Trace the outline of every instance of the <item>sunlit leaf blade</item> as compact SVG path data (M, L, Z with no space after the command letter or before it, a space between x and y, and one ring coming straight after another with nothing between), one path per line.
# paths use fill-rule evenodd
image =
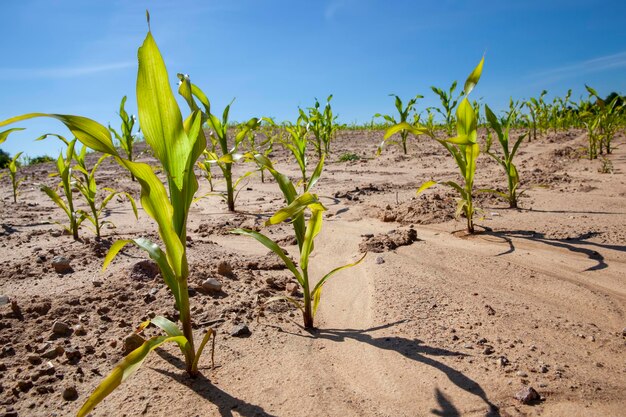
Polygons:
M384 137L385 140L391 137L391 136L404 130L408 131L414 135L418 136L422 134L425 134L429 131L425 128L413 126L406 122L402 122L391 127L386 130Z
M206 345L211 337L213 335L213 340L211 354L211 365L214 366L214 359L215 343L216 333L213 329L209 328L207 332L203 338L199 347L195 355L195 356L192 368L194 369L198 369L198 364L201 356Z
M288 257L279 245L269 238L262 234L258 232L250 230L237 228L231 231L230 233L242 235L249 236L254 238L281 258L285 265L292 273L296 278L301 285L303 284L302 276L291 259Z
M265 224L268 225L278 224L290 218L293 218L303 212L305 208L313 204L320 204L317 195L307 192L299 196L290 204L286 207L276 212L271 218L267 220Z
M109 249L103 263L102 270L106 270L109 265L112 261L117 255L126 245L134 243L134 241L130 239L125 240L119 240L113 243Z
M327 280L331 277L336 273L340 271L357 265L363 261L368 253L365 253L360 259L353 263L341 266L334 269L328 273L317 283L312 292L313 302L313 316L315 316L319 303L321 296L321 292L323 287Z
M307 271L308 265L309 255L313 249L314 239L318 235L320 231L322 226L323 210L313 210L306 229L305 234L304 242L302 246L300 257L300 265L303 271Z
M111 138L110 133L107 128L92 120L81 116L64 115L40 113L30 113L11 118L4 121L0 122L0 127L16 122L33 118L44 117L54 118L62 122L73 134L79 141L93 150L114 155L118 155Z
M99 385L87 400L78 412L77 416L81 417L85 416L98 404L139 368L149 353L166 342L174 342L180 345L186 345L187 339L183 336L170 337L168 336L158 336L150 339L145 342L138 348L125 357Z
M478 82L481 76L483 68L484 62L484 55L479 63L474 69L467 79L464 86L464 92L466 96L470 93Z
M6 141L10 133L17 131L25 130L25 128L13 128L0 132L0 144L1 144ZM1 127L3 125L1 124L0 124Z
M140 124L146 141L153 150L157 158L173 180L178 189L182 189L184 177L185 163L190 152L190 142L183 129L183 121L180 111L170 87L168 75L162 57L150 31L138 51L139 67L137 78L137 101Z
M420 186L416 192L416 195L418 195L427 189L437 184L437 182L432 180L431 180L424 183Z
M183 336L182 332L176 324L168 319L162 316L155 316L151 321L151 323L162 329L168 336L172 337L179 336Z

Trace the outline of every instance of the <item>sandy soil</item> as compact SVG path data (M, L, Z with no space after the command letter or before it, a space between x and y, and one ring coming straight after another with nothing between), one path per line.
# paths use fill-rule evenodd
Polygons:
M626 405L626 149L623 135L616 141L621 144L610 157L614 174L599 173L602 162L584 160L584 131L550 134L523 146L517 165L526 191L516 211L490 196L479 197L478 235L465 236L463 219L454 220L455 197L447 188L435 187L415 198L415 189L426 179L456 179L456 168L440 146L430 140L411 141L408 157L391 146L378 158L373 157L383 132L341 131L321 181L315 188L329 209L310 264L316 277L369 251L363 263L336 276L324 290L315 333L302 330L300 314L280 302L260 310L266 298L283 293L292 279L276 258L253 239L227 234L234 227L257 228L287 245L291 244L288 226L265 228L262 221L283 205L277 184L253 176L240 193L235 214L228 213L220 198L204 198L191 207L188 248L192 274L192 311L198 339L210 325L218 330L214 369L207 355L201 361L202 375L193 381L186 376L176 348L169 346L151 355L140 370L93 411L93 416L555 416L621 416ZM141 321L155 314L176 318L173 301L153 265L135 248L127 248L105 273L99 272L108 246L116 239L143 236L156 239L155 227L143 211L136 222L127 202L115 200L106 215L117 227L105 227L102 240L83 226L81 243L59 233L64 214L37 188L39 183L55 184L56 179L47 177L51 164L23 169L26 176L17 205L12 203L6 178L0 186L0 294L9 298L0 309L0 400L6 416L60 416L73 415L102 378L123 357L124 339ZM103 164L99 179L108 186L138 194L137 186L112 162ZM481 155L476 186L505 187L500 167ZM536 389L542 398L527 406L513 397L526 385ZM283 150L274 152L277 169L295 175L297 170ZM73 272L57 275L51 263L56 254L70 259ZM200 292L200 282L213 276L224 284L219 293ZM70 335L55 335L51 329L57 320L74 328ZM250 337L231 337L232 328L247 323ZM339 163L339 156L347 152L357 152L363 159ZM201 178L200 194L208 192L207 182Z

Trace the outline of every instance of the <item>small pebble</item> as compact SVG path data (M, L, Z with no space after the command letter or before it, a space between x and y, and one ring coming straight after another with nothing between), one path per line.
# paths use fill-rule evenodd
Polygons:
M251 332L246 324L240 324L234 326L229 334L233 337L247 337L251 335Z
M64 400L69 401L75 401L78 397L78 393L75 387L73 386L68 386L64 388L62 395Z
M201 285L204 290L213 292L217 292L221 291L222 287L222 283L218 280L214 278L208 278L207 280L203 281Z
M515 394L515 398L519 400L522 404L528 404L540 400L540 396L536 390L529 386L527 386Z
M63 274L68 273L73 271L73 270L68 259L62 256L58 255L52 259L52 265L56 272L60 274Z
M62 336L68 336L72 331L69 325L63 322L59 321L55 321L52 327L52 332L57 335Z

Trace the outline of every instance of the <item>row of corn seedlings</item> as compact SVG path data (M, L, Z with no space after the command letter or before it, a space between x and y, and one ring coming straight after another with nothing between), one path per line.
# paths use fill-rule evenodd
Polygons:
M298 195L295 185L287 177L275 170L268 156L251 145L251 151L244 154L237 153L240 144L260 127L263 118L251 118L234 138L234 146L228 147L228 105L219 120L212 112L208 98L186 75L179 75L180 82L178 90L189 106L190 113L184 120L169 84L166 67L150 29L138 53L139 66L136 87L139 121L147 144L160 164L158 168L166 174L166 185L159 179L151 166L133 159L132 146L123 146L125 154L118 151L114 145L112 133L123 143L135 120L127 116L123 110L125 99L122 100L120 115L124 122L121 135L91 119L71 115L32 113L19 116L0 122L0 127L33 118L47 117L56 119L65 125L75 137L71 142L57 136L66 142L67 150L57 161L68 204L64 203L52 189L48 194L63 207L72 223L78 221L71 198L72 159L76 161L84 185L78 189L87 197L95 194L94 171L105 158L110 157L131 174L141 187L141 203L144 210L157 224L163 247L142 237L115 241L104 260L104 270L126 245L133 244L146 252L157 264L164 280L174 297L179 316L180 325L158 315L138 327L138 333L151 324L161 329L166 335L152 337L124 358L100 384L77 413L83 417L137 370L150 352L165 343L177 343L185 360L187 373L192 377L198 374L199 359L205 347L215 332L209 327L198 347L194 341L188 291L189 269L185 243L189 210L199 186L194 169L203 153L208 162L219 166L227 183L226 198L230 209L234 210L236 182L232 184L232 164L242 160L255 162L259 168L272 174L284 195L286 206L268 220L268 226L290 220L300 249L300 259L298 268L279 246L261 233L240 229L232 232L253 237L279 255L301 286L305 295L303 304L293 298L287 298L302 310L305 328L311 328L320 300L322 287L334 274L361 261L335 268L313 284L308 273L309 257L314 247L314 240L321 230L324 207L317 196L310 191L320 177L334 131L334 118L329 103L323 113L315 105L306 124L296 123L307 132L310 125L320 127L317 132L322 153L314 171L307 176L305 154L303 160L302 194ZM84 162L87 147L104 155L90 171ZM90 203L94 226L98 227L97 218L102 208ZM0 133L0 142L4 141L14 128ZM77 155L74 149L77 141L85 146ZM297 140L302 131L295 130L292 139ZM293 144L297 155L299 144ZM307 222L305 216L307 209L310 214Z

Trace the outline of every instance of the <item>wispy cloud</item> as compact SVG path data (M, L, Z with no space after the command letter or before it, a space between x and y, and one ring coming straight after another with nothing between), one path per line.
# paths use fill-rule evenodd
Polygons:
M84 66L59 67L41 68L0 68L0 79L47 79L68 78L84 76L121 70L137 66L136 62L129 61L127 62L121 62L98 65Z
M529 77L536 79L540 79L551 82L578 76L605 71L618 68L626 68L626 51L618 53L604 56L578 62L534 73Z
M324 11L324 16L326 20L332 20L340 10L349 7L353 0L331 0L327 5Z

